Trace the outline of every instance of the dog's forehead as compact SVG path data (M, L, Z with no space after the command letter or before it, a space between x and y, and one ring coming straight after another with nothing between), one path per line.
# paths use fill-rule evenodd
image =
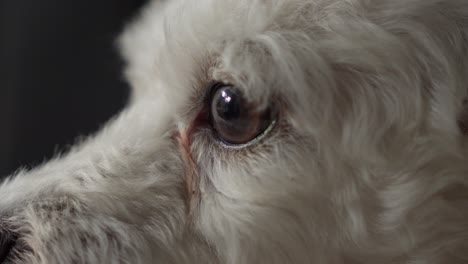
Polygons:
M261 34L268 30L272 32L282 23L286 23L289 19L282 19L280 14L284 6L290 7L293 1L204 0L194 1L175 0L164 3L155 0L139 20L129 27L121 40L124 56L128 62L127 76L131 83L135 94L151 94L168 98L174 102L186 100L190 97L198 97L206 92L209 83L213 80L234 83L256 95L267 95L271 86L267 83L273 72L267 68L274 67L267 46L274 42Z

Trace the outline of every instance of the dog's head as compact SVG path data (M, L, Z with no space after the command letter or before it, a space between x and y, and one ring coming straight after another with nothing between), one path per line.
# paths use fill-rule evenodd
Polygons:
M132 98L127 108L96 135L80 143L68 153L28 172L20 172L3 183L0 192L2 259L10 263L396 263L417 259L418 263L458 263L462 257L458 252L466 239L468 213L459 209L466 205L467 161L461 146L463 139L456 123L466 91L466 17L467 1L426 1L240 0L152 1L144 10L140 18L130 25L119 41L128 64L126 75L133 88Z

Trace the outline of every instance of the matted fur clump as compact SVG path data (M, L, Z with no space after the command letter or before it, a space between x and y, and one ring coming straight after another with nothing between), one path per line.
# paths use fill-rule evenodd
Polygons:
M95 135L79 144L68 153L30 171L21 171L4 182L0 187L1 231L1 257L4 263L204 263L424 264L468 264L468 140L459 126L467 123L464 110L468 87L468 0L154 0L146 7L139 18L129 25L119 42L128 65L126 75L133 88L132 98L127 108Z

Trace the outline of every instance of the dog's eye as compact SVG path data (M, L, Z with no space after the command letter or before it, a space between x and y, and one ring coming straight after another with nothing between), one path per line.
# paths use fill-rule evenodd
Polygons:
M232 145L236 145L245 144L257 138L265 132L274 123L274 117L270 108L263 111L259 111L253 106L248 103L243 96L241 91L236 87L223 84L216 84L213 90L211 100L211 125L220 139L225 143Z

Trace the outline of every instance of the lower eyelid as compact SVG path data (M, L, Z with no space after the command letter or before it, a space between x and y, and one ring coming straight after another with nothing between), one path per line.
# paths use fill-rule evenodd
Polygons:
M242 144L230 144L219 139L219 138L215 133L213 130L210 137L215 141L215 143L221 146L226 149L237 150L255 146L266 140L266 137L271 134L276 127L278 122L277 121L275 118L265 130L256 137L250 141Z

